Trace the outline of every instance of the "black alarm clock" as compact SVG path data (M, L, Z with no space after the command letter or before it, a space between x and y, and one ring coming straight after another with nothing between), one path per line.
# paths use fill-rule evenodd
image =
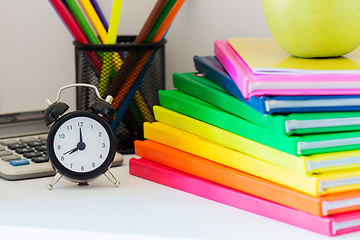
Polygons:
M105 100L101 98L97 88L90 84L72 84L63 87L59 91L57 100L48 107L44 113L44 118L47 125L52 124L47 139L47 150L50 161L56 173L55 177L48 186L51 190L61 177L80 184L86 184L103 174L117 186L119 183L109 169L116 153L116 138L109 124L109 122L115 118L115 111L111 104L112 97L108 96ZM74 111L65 114L69 107L67 104L59 101L62 91L72 87L89 87L94 89L96 94L99 99L89 106L90 111Z

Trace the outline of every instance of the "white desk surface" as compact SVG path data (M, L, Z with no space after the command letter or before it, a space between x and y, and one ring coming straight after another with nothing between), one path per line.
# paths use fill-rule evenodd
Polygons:
M79 186L64 179L60 180L51 192L46 188L52 177L19 181L8 181L0 179L1 196L0 201L0 239L7 239L168 239L274 239L299 240L309 239L313 240L322 239L360 239L360 232L333 237L328 237L260 216L161 185L128 174L128 160L135 155L125 155L124 166L112 168L113 173L121 183L120 187L116 188L103 175L86 186Z

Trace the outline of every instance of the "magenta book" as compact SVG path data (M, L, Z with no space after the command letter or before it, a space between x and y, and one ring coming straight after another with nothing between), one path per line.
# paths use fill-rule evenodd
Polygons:
M360 94L360 54L357 50L347 58L343 57L328 59L303 59L297 58L287 55L269 39L243 39L239 38L226 41L215 41L214 51L217 58L228 73L245 98L248 99L252 96L277 95L285 95L289 96L304 95L356 95ZM264 62L264 68L259 64Z

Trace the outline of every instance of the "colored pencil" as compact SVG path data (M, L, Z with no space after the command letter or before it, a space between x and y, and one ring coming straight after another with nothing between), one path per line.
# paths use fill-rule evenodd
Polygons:
M178 0L168 0L157 19L148 35L146 38L145 42L151 42L151 41L161 25L164 21L171 10L174 6L177 1Z
M102 23L106 30L110 29L109 28L109 25L101 9L96 0L90 0L91 3L100 19Z
M113 2L110 20L109 26L107 39L106 44L115 44L116 42L119 23L121 13L122 3L124 1L120 0L113 0Z
M50 3L67 28L72 35L75 40L76 41L83 44L87 44L90 42L89 41L76 20L69 9L64 4L61 0L49 0ZM102 65L100 60L96 54L89 52L91 53L86 53L87 58L91 63L91 64L95 69L96 73L101 71L101 65Z
M136 92L134 98L135 102L138 106L141 111L141 113L146 122L154 122L155 120L154 115L153 117L152 111L149 110L152 109L146 102L145 99L139 90L137 91Z
M85 44L89 43L89 42L82 30L79 27L77 23L67 9L60 0L49 0L50 4L51 4L58 15L60 17L67 28L77 42Z
M114 121L112 121L111 125L114 130L118 127L125 113L128 108L130 103L134 100L134 96L135 96L144 77L145 77L147 70L150 66L149 66L151 63L154 57L154 51L153 53L150 57L150 60L145 61L145 65L143 69L141 70L140 71L138 76L134 78L132 78L133 82L130 84L126 84L126 88L121 96L121 99L118 98L118 100L115 104L113 101L112 105L116 108L117 108L116 112L116 116ZM144 116L148 114L138 105L140 112L141 110L141 115Z
M164 20L161 24L151 40L151 42L156 42L160 41L164 38L168 31L172 22L182 6L185 1L186 0L177 0L177 1Z
M115 96L120 89L124 80L129 75L129 69L133 68L134 64L138 61L139 55L131 51L124 60L124 64L122 68L118 73L114 79L110 82L107 89L106 94L109 95ZM134 41L134 43L144 43L149 33L160 14L162 10L167 2L167 0L158 0L154 6L151 12L141 30L138 35Z
M122 108L127 108L128 104L122 102L129 93L130 90L136 81L136 78L138 78L139 74L143 69L145 64L146 64L154 53L154 51L149 51L142 54L140 58L141 60L136 63L131 72L127 75L126 79L119 89L117 93L114 98L113 105L117 110L117 112L122 112L125 110ZM162 35L158 34L157 38L163 39L176 15L184 2L184 0L180 0L178 1L174 1L172 5L170 4L173 2L167 3L173 7L170 9L164 7L162 13L166 12L164 19L161 13L157 19L162 19L167 21L161 23L157 26L152 26L161 31ZM115 122L112 127L115 128ZM119 123L119 120L116 121ZM154 37L156 33L155 31ZM149 37L148 35L147 41ZM152 41L152 39L149 40Z
M135 97L136 103L141 111L142 116L148 121L153 122L153 117L152 112L149 108L147 104L140 98L141 94L138 90L136 91L131 91L130 89L131 85L139 85L141 81L138 81L138 84L134 84L135 79L132 79L131 84L127 86L121 99L120 97L115 107L121 106L121 109L118 110L116 119L112 125L117 127L120 123L121 119L132 98ZM122 88L122 80L126 78L129 73L129 69L133 68L134 62L136 65L140 54L130 52L124 61L124 65L118 74L116 78L111 81L107 90L107 94L114 95ZM154 6L151 12L141 30L138 35L134 41L134 43L141 43L145 42L146 38L167 2L167 0L158 0Z
M118 54L116 56L110 53L105 52L102 65L96 54L87 54L96 69L97 74L100 72L99 90L101 95L107 94L115 96L113 105L116 107L128 108L130 102L130 97L134 99L147 121L152 121L152 114L142 95L138 89L140 84L139 79L143 77L144 73L149 65L148 61L152 61L154 54L158 51L148 51L142 54L130 52L125 59L123 63ZM158 0L155 5L138 35L133 43L153 42L160 41L164 38L174 18L185 0ZM99 44L100 42L85 17L75 0L63 0L64 4L59 0L49 0L77 42L86 44L90 43L95 44ZM102 43L109 44L116 44L118 26L121 12L122 0L114 0L111 13L110 24L108 25L96 0L79 0L81 5L99 36ZM115 77L109 84L110 74L113 69L112 61L120 63L114 67L119 70ZM121 102L126 98L129 99L124 103ZM69 7L64 6L65 2ZM121 109L119 111L125 112Z
M145 42L147 37L156 21L167 2L167 0L158 0L152 10L146 21L138 35L134 41L134 43L143 43Z
M104 26L102 22L90 1L91 0L80 0L80 3L91 22L100 38L102 43L106 43L107 39L107 31Z
M139 73L142 69L145 64L148 60L149 59L152 52L146 52L140 57L141 61L138 61L137 63L128 76L125 81L124 84L122 84L114 98L113 105L117 108L119 107L121 102L125 97L126 93L127 93L134 82ZM166 14L173 13L167 18L166 16L163 18L163 16L159 16L158 19L166 19L168 20L164 24L160 24L159 27L163 25L164 33L166 33L172 21L184 2L184 0L180 0L178 1L174 1L173 0L174 4L170 4L168 3L167 7L170 5L174 8L170 9L163 9L162 13L166 12ZM164 37L162 36L161 36L160 40Z
M107 37L106 44L115 44L117 39L117 34L119 23L121 12L122 4L123 0L113 0L113 2L110 20L108 33ZM105 52L104 60L103 63L103 67L101 73L99 85L99 92L101 96L105 96L104 95L108 86L112 64L112 52Z
M88 39L90 43L95 44L100 44L100 42L94 33L87 21L78 5L75 0L66 0L66 2L68 5L71 11L77 20L84 32Z

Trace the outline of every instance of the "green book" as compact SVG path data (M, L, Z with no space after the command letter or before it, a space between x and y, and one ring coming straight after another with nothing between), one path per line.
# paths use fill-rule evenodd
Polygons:
M236 98L210 80L203 76L192 73L173 73L173 79L174 87L186 93L222 109L223 110L247 120L257 125L271 130L279 134L290 135L301 135L319 133L323 133L349 131L355 131L360 130L360 112L326 112L304 113L293 113L285 115L265 115L259 112L247 104Z
M171 110L178 112L215 126L257 142L268 146L297 156L304 155L309 155L323 153L334 152L360 149L360 131L354 131L316 134L287 136L275 132L270 129L260 126L213 105L178 90L167 90L169 91L160 90L159 95L160 105Z

